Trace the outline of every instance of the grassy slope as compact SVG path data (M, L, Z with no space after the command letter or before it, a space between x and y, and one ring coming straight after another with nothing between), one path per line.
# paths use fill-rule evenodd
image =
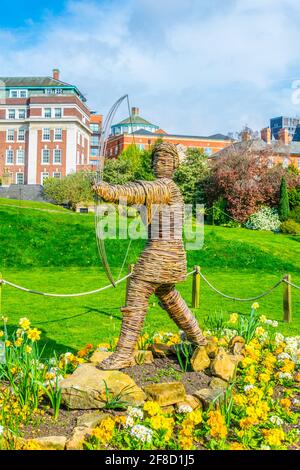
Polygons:
M5 278L37 290L52 292L77 292L93 289L107 284L96 249L93 215L72 215L63 210L56 213L4 206L0 205L0 268ZM188 267L199 264L206 275L222 291L235 296L248 297L259 293L275 283L283 274L290 272L295 282L300 284L300 239L270 233L254 232L243 229L231 229L207 226L205 230L205 242L202 250L188 252ZM115 289L110 289L97 295L73 299L54 299L30 295L4 287L3 311L14 325L20 316L27 316L45 332L48 347L63 350L81 347L87 342L96 342L107 338L109 334L118 335L120 320L119 308L124 300L124 284ZM194 312L202 324L207 313L249 312L251 303L240 303L224 299L213 293L202 281L201 308ZM280 321L282 317L282 287L260 302L262 313ZM127 248L128 241L108 241L106 245L110 264L117 277ZM156 304L151 306L146 323L147 329L176 329L165 313ZM292 334L300 333L300 291L293 291L294 320L291 326L282 324L281 329ZM128 262L134 262L143 246L143 241L133 241ZM191 296L191 277L178 287L189 304ZM54 206L46 205L51 210Z

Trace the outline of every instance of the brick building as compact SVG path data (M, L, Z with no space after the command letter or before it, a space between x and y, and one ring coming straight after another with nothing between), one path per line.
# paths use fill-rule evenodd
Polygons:
M284 128L279 130L277 137L277 140L272 137L272 132L269 126L261 130L260 138L252 138L250 134L246 130L242 135L242 140L234 143L230 146L213 155L213 159L227 156L233 152L242 154L243 152L248 151L257 154L263 153L268 155L269 163L269 167L279 164L286 168L291 165L298 169L300 172L300 142L291 140L291 136L288 129Z
M103 120L103 116L95 113L91 113L90 120L91 137L90 144L90 162L91 170L96 170L99 162L100 154L100 143L102 127Z
M107 141L106 152L106 157L116 157L125 149L130 145L135 144L142 150L147 149L151 146L159 139L161 139L174 144L178 147L179 153L188 148L196 148L203 149L209 155L214 154L233 142L230 138L221 134L216 134L208 136L195 136L176 134L169 134L155 125L140 116L138 108L132 108L131 116L112 126L111 133Z
M90 112L86 104L86 99L76 86L60 81L59 70L53 69L53 77L0 77L0 176L3 185L18 184L42 184L46 177L54 177L59 178L73 172L88 168L90 164Z

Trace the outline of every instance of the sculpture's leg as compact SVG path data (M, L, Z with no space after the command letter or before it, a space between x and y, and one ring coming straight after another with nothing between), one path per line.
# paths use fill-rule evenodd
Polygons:
M111 356L97 366L102 369L119 369L131 366L134 355L135 348L143 326L144 321L147 311L149 298L155 291L157 284L144 281L132 277L129 284L127 300L127 305L121 309L123 314L121 330L116 350Z
M198 345L206 345L206 340L202 333L200 328L196 319L181 296L176 290L174 285L168 284L163 284L156 290L156 294L160 301L162 308L167 311L172 320L176 323L179 328L185 332L190 341Z

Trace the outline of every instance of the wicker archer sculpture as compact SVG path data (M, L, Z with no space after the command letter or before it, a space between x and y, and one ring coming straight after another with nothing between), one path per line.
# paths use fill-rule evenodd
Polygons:
M195 318L182 298L175 288L175 283L186 280L186 256L182 239L183 211L183 200L180 191L172 179L174 171L179 164L179 157L175 146L168 143L161 143L154 148L152 159L152 165L157 179L153 181L137 181L121 185L114 185L103 182L96 184L92 189L106 201L117 203L121 198L126 198L129 205L146 205L148 217L148 240L145 248L134 268L129 284L126 306L121 309L123 314L121 331L116 351L98 366L103 369L121 369L131 364L138 338L141 332L147 311L149 298L153 293L157 296L162 307L191 341L199 345L205 344L205 340Z

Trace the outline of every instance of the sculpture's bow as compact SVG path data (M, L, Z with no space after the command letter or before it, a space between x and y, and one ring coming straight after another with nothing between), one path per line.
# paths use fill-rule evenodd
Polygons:
M112 122L117 110L123 101L126 99L128 106L129 114L131 117L131 114L128 95L124 95L116 101L110 110L106 118L102 127L100 142L100 153L97 172L96 183L103 181L103 172L105 160L106 152L106 146L107 140ZM116 288L116 283L112 274L108 261L105 247L105 243L103 237L99 235L97 229L100 217L97 208L101 201L101 197L97 194L95 196L95 227L98 250L105 272L111 284ZM125 264L125 259L123 265ZM128 255L128 248L127 253Z

